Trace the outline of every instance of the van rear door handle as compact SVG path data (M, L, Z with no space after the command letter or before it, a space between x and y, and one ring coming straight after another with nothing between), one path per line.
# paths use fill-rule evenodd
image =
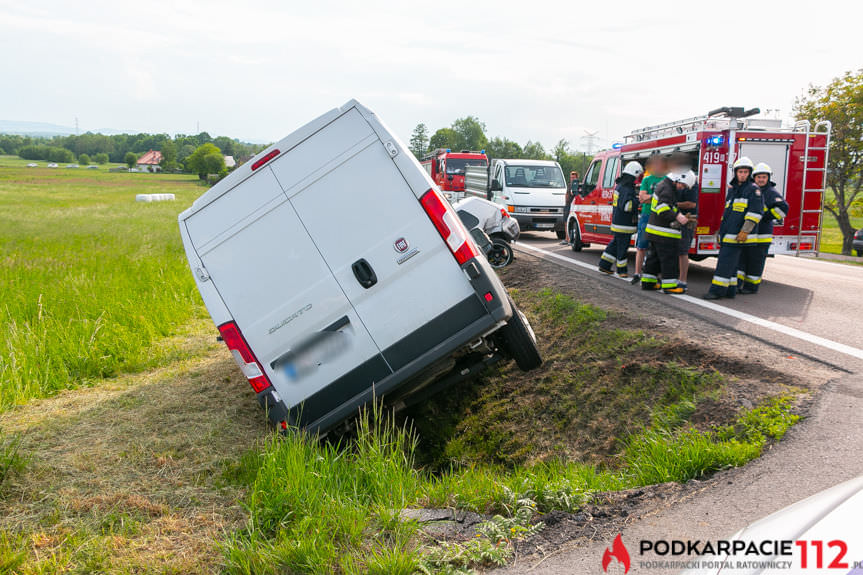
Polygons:
M375 272L367 261L361 258L352 264L352 270L358 282L366 289L368 289L377 283L377 278Z

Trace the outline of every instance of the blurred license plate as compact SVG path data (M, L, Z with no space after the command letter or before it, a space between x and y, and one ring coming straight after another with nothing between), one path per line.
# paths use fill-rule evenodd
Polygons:
M539 224L535 224L537 228L544 228L542 229L549 228L553 228L555 224L551 223L537 223Z

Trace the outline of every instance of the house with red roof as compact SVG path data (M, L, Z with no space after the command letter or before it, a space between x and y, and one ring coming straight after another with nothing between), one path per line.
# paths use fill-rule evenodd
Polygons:
M138 171L156 172L161 171L160 163L162 160L162 155L160 151L149 150L149 151L140 156L137 161L137 167Z

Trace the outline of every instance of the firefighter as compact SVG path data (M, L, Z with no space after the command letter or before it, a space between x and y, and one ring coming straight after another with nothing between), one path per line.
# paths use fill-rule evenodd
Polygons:
M703 298L713 300L723 297L733 298L736 294L737 284L736 276L742 251L749 245L757 244L757 234L752 233L757 227L762 218L763 204L761 191L752 179L753 162L745 156L738 159L733 165L734 178L728 189L724 211L719 231L719 235L721 244L716 268L709 291Z
M602 254L599 264L599 271L608 274L613 274L615 267L619 277L628 277L627 270L628 259L627 254L632 234L637 231L636 219L638 212L638 201L634 183L643 172L643 168L638 161L629 161L623 169L621 175L616 181L612 204L612 218L611 229L613 237Z
M758 292L769 248L772 242L774 222L783 220L789 210L789 206L776 188L775 183L771 181L772 173L770 166L762 162L757 164L753 172L754 181L761 191L764 206L762 218L758 225L756 234L757 244L747 246L742 253L738 274L738 294L753 294Z
M678 255L681 238L681 227L688 223L688 217L678 211L677 204L677 182L684 182L684 174L670 173L654 187L646 233L649 244L641 278L641 287L645 290L655 290L662 289L664 293L681 294L685 291L678 285L679 263ZM661 283L657 276L661 274Z
M688 223L681 228L681 241L679 245L679 280L678 284L686 293L688 276L689 258L689 253L697 221L698 191L697 178L694 172L690 169L683 174L683 181L677 183L678 201L677 206L681 213L687 216Z
M643 265L649 245L646 233L646 228L649 218L651 203L651 196L656 185L666 177L666 163L665 158L658 154L654 154L648 160L646 170L639 189L639 201L641 205L636 242L635 274L631 283L636 285L640 280Z

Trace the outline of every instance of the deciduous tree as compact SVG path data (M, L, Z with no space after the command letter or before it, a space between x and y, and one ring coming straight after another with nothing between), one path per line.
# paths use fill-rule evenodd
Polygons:
M850 220L850 212L861 191L863 184L863 68L853 72L847 72L841 77L836 78L825 87L810 86L804 95L796 100L794 109L797 120L809 120L813 125L820 120L829 120L832 124L832 131L827 174L827 185L833 193L825 198L825 208L835 217L843 236L842 254L851 255L854 230Z
M137 155L132 152L127 152L124 157L124 162L130 170L136 166L137 162Z

